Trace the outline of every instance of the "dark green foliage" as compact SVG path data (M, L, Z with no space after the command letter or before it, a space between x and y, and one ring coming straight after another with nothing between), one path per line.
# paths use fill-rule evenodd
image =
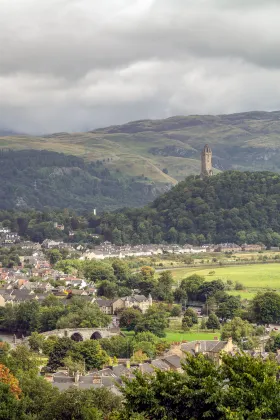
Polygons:
M218 318L216 314L212 313L209 316L207 322L206 320L206 325L207 329L213 329L213 330L221 328L220 327L220 323Z
M173 297L172 290L173 280L172 273L169 271L165 271L161 273L160 273L157 286L153 290L152 294L154 298L160 301L172 302L173 301Z
M81 390L74 389L72 388L58 395L56 399L46 406L40 417L41 420L102 420L106 418L114 411L120 409L121 405L121 401L119 397L117 397L108 390L104 388L99 389Z
M140 310L135 308L128 308L121 311L119 322L121 328L126 328L128 331L135 330L135 327L138 323L142 317L142 314Z
M165 335L164 329L168 326L167 313L163 310L159 309L155 307L150 307L137 323L135 329L136 332L142 332L149 331L159 337L164 337Z
M209 360L200 354L198 357L188 356L186 362L183 366L184 374L173 372L156 372L155 376L150 377L137 373L134 380L126 380L126 386L123 391L125 398L125 411L122 418L127 420L137 413L155 420L167 419L178 420L200 420L206 418L212 418L216 420L262 420L266 419L275 420L279 418L280 408L280 385L277 379L278 371L277 365L269 360L265 362L260 358L255 358L245 355L238 355L234 357L224 354L222 358L223 363L219 366L215 365Z
M101 369L105 363L109 360L107 353L103 350L99 342L95 340L88 340L76 343L73 349L68 353L74 360L79 361L83 361L85 365L85 369L88 370L97 369Z
M156 199L152 205L139 210L126 210L119 214L105 214L99 218L100 227L106 238L111 236L113 231L117 226L121 234L123 242L137 243L158 242L164 240L168 242L178 242L181 233L185 235L183 240L195 244L201 244L205 242L221 242L254 243L261 242L267 245L280 245L280 175L267 172L246 172L228 171L203 180L198 177L188 177L185 181L180 183L169 192Z
M280 297L277 293L273 292L267 292L265 293L258 293L254 298L251 303L251 314L253 319L258 323L266 324L273 323L280 323Z
M19 402L15 397L10 390L10 386L2 383L1 381L0 383L0 420L18 420L24 419L23 411L21 410Z
M81 158L74 156L43 150L20 150L16 151L6 150L0 150L0 201L2 209L11 209L16 206L23 209L28 208L45 209L49 207L60 208L71 208L79 211L90 210L94 208L112 210L128 205L141 206L152 200L153 196L143 181L138 181L110 171L103 166L102 162L86 162Z
M216 315L224 320L231 319L239 315L241 308L241 300L239 296L230 296L226 294L225 295L220 302L217 310L216 311ZM217 294L215 294L215 298L217 301Z
M265 351L270 352L278 352L278 351L280 348L280 334L278 333L279 334L272 333L269 339L266 344L265 349Z
M35 300L24 302L17 305L8 304L3 308L1 308L0 328L12 332L20 332L24 334L30 333L34 331L42 332L46 331L50 331L57 328L74 328L79 327L83 328L98 327L106 327L110 322L110 317L99 310L98 304L87 302L81 297L73 297L67 300L67 305L53 296L40 303Z
M71 339L67 337L63 338L59 338L56 342L52 351L49 356L48 364L47 365L50 370L54 371L58 369L60 367L64 366L64 362L63 361L66 357L68 352L72 350L74 350L75 344L75 342Z

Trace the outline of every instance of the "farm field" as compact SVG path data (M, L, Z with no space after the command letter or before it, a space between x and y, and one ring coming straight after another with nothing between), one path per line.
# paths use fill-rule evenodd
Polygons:
M258 291L264 292L265 291L272 290L280 293L280 264L276 263L271 264L257 264L236 266L208 268L207 269L200 267L199 269L193 268L186 268L174 270L171 270L175 283L179 282L184 278L194 274L198 274L205 277L205 279L209 281L217 279L220 279L224 281L230 280L234 282L238 281L244 285L244 290L235 290L229 291L230 294L239 295L243 298L252 299ZM210 276L209 272L213 272Z

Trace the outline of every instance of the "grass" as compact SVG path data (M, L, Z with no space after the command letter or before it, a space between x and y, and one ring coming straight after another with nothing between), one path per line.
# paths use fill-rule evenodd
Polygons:
M219 332L215 333L211 332L186 332L182 333L180 332L166 331L166 335L165 339L169 342L193 341L198 340L212 340L216 337L220 338L220 334Z
M183 332L177 331L167 330L165 339L169 342L180 342L185 341L206 340L214 340L216 336L217 337L220 338L220 334L219 331L213 333L213 331L209 332L195 332L197 331ZM125 335L129 337L133 337L134 335L134 331L130 331L122 330L122 331Z
M236 266L207 268L207 269L201 267L197 269L191 268L187 268L172 270L171 269L175 282L177 282L193 274L198 274L205 277L208 282L216 279L220 279L224 281L230 280L234 282L238 281L244 285L244 290L235 290L228 292L234 295L239 295L243 298L250 299L259 291L263 292L265 291L272 290L280 293L280 264L276 263L271 264L256 264ZM212 271L216 272L212 276L208 273Z

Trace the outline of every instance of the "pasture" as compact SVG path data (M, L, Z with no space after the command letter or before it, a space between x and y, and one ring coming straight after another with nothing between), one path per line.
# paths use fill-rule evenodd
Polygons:
M257 292L273 291L280 293L280 263L274 263L272 264L252 264L235 266L203 268L204 267L196 268L187 268L171 270L175 283L179 283L183 279L193 274L198 274L205 277L206 281L212 281L210 280L220 279L225 282L230 279L233 283L238 282L244 285L244 290L232 290L228 293L235 295L239 295L243 298L252 299Z

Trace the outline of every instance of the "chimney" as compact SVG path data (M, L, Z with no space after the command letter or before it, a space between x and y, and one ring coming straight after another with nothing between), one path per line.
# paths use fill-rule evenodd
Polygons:
M228 340L227 346L227 350L230 352L233 351L233 344L232 337L229 337Z
M198 354L200 350L201 346L201 343L200 342L196 342L195 345L195 354Z
M97 374L98 375L94 375L93 378L93 384L101 384L102 382L102 378L101 376Z

